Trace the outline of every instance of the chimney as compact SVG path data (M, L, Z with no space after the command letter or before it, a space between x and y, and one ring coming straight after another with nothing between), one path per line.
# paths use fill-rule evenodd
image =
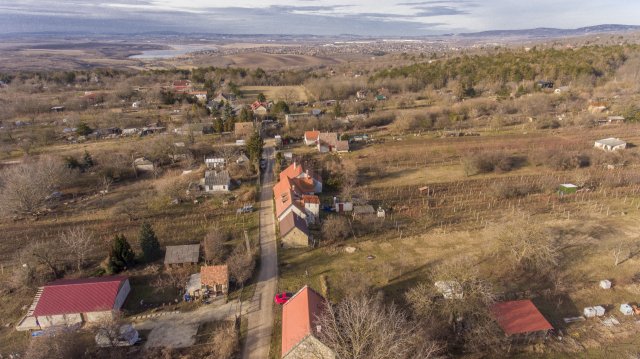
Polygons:
M294 161L293 166L294 170L297 169L297 163L298 162Z

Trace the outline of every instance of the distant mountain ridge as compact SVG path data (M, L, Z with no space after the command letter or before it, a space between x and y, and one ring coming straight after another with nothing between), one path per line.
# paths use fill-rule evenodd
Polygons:
M602 33L617 33L635 31L640 31L640 26L636 25L608 24L598 25L573 29L545 28L539 28L516 30L493 30L471 33L465 33L457 34L457 36L470 37L552 37L575 36Z

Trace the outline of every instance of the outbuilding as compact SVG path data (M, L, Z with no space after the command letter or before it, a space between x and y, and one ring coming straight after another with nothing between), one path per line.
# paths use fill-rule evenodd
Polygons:
M43 329L53 326L63 326L78 325L84 322L93 322L113 318L123 305L131 289L128 278L123 276L111 276L107 277L75 279L69 280L59 280L49 283L42 288L42 292L37 294L34 302L35 308L31 316L35 318L37 325Z
M607 139L603 139L595 141L594 147L602 149L606 151L611 151L611 152L624 149L626 148L627 144L626 142L621 140L617 138L605 138Z

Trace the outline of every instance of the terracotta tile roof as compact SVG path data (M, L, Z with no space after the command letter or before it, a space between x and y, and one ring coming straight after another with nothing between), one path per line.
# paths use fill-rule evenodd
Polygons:
M280 181L273 187L275 206L276 215L278 217L292 205L294 198L294 194L290 187L289 180L285 179Z
M279 224L280 234L281 238L285 236L295 228L297 228L301 231L308 236L309 235L306 221L296 214L292 212L285 216Z
M287 302L283 305L282 322L282 356L284 356L303 339L309 335L314 335L316 330L316 318L321 314L326 301L322 296L306 285L299 291Z
M554 328L549 323L530 300L513 301L496 303L490 308L500 326L507 335L521 334L549 330Z
M303 195L302 198L303 203L320 204L320 200L318 196L314 195Z
M109 276L111 277L90 278L67 280L60 280L49 283L45 285L43 291L34 311L33 316L42 316L77 313L85 313L110 310L114 309L116 298L121 287L129 279L124 276Z
M202 285L213 286L217 284L221 284L228 285L229 278L228 269L228 265L215 265L213 266L202 266L200 271L201 277L201 281Z
M311 141L317 141L319 137L320 133L320 131L306 131L304 135L305 139Z
M315 191L315 185L313 179L309 178L295 178L290 180L291 185L294 186L293 189L295 192L299 194L312 193Z

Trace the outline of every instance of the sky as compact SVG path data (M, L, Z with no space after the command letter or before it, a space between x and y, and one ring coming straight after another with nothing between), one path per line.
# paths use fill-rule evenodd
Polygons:
M640 1L632 0L377 0L140 0L0 0L0 34L20 32L62 32L129 33L165 31L239 34L300 34L333 35L346 34L380 36L409 36L543 27L572 28L602 24L640 24Z

